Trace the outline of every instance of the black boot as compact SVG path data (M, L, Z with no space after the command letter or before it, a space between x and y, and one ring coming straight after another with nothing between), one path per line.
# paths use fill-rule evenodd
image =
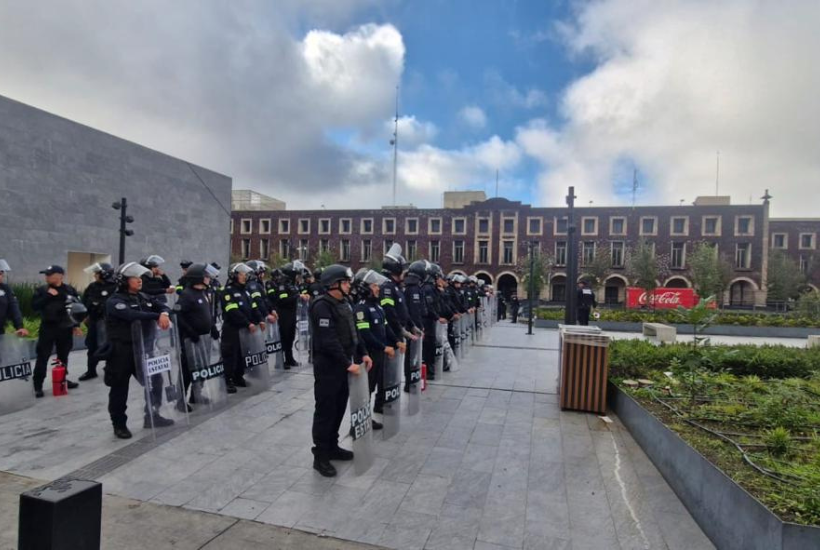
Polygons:
M152 427L152 420L153 422L153 427L156 428L168 427L174 424L174 420L165 418L159 415L159 413L155 413L152 418L148 416L145 416L144 421L144 429L148 429Z
M184 399L179 399L181 400L178 400L176 405L176 409L181 412L187 412L189 413L193 411L193 408L189 405L185 403Z
M121 426L114 426L113 430L116 437L122 439L130 439L132 436L132 434L125 424Z
M247 381L242 377L236 377L234 380L234 385L238 387L247 387L248 385Z
M383 429L383 424L375 420L372 420L372 429L375 430L379 430Z
M235 394L237 393L237 389L235 385L231 382L226 383L226 389L228 394Z
M88 370L87 372L81 375L78 379L80 381L87 381L98 377L96 371Z
M320 473L323 477L335 477L337 474L336 468L326 459L314 458L313 467L316 471Z
M354 452L338 447L330 452L329 460L345 461L349 461L353 460L354 456Z
M75 389L79 387L79 385L77 382L69 381L71 380L66 380L66 384L68 389Z

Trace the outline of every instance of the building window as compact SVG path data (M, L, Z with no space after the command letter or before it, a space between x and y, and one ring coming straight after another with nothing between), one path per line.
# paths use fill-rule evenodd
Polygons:
M383 243L383 254L387 254L387 253L394 243L395 242L391 239L385 239Z
M260 239L260 258L264 260L268 259L270 255L270 247L268 239Z
M515 219L511 218L504 218L502 224L504 234L515 234Z
M319 234L323 234L325 235L330 234L331 222L330 218L320 218L319 221Z
M289 219L280 219L279 222L279 229L278 233L281 234L289 234L290 230L290 228Z
M262 234L270 234L271 230L271 220L269 219L260 219L259 222L259 233Z
M395 234L396 228L396 222L395 218L383 218L383 233L386 234L391 234L389 235Z
M640 235L644 236L652 236L657 235L657 217L650 217L641 217L640 224Z
M464 264L464 240L458 240L453 242L453 263L460 264Z
M489 234L490 230L489 229L489 219L485 217L478 219L478 233L484 235Z
M252 230L252 220L250 219L242 219L241 222L240 229L240 233L243 234L251 234Z
M809 268L811 262L811 258L805 255L799 255L799 268L800 272L804 274L808 274Z
M554 229L554 235L566 235L568 232L568 221L566 217L555 217L554 224L555 222Z
M564 241L559 241L555 243L555 262L557 266L566 266L567 258L567 243Z
M735 216L735 236L751 236L754 234L754 230L753 217L749 216Z
M583 217L582 220L582 235L593 236L597 235L598 231L598 217Z
M542 222L543 222L542 218L538 217L527 217L527 234L531 236L536 235L542 235L543 231Z
M483 264L489 264L489 250L488 241L484 240L480 240L478 243L478 263Z
M305 235L310 233L310 219L306 218L298 219L298 234Z
M330 250L329 239L321 239L319 245L320 243L320 252L325 253L329 251Z
M788 234L784 233L773 233L771 247L775 249L788 249Z
M413 235L418 234L418 218L406 218L406 234Z
M281 257L286 260L290 258L290 241L286 239L282 239L280 242L279 251Z
M614 268L620 268L624 267L624 251L625 245L623 241L611 242L611 266Z
M751 265L751 243L738 243L736 246L735 265L736 269L749 269Z
M683 269L685 266L685 249L686 251L685 243L681 242L674 242L671 246L671 269Z
M440 242L436 240L430 242L429 248L430 254L430 262L438 263L440 259Z
M373 218L363 218L361 221L361 228L360 230L362 234L373 234Z
M508 265L512 265L514 262L514 241L508 240L502 241L502 264Z
M232 218L230 221L230 234L234 234L234 221Z
M428 233L432 235L441 235L442 219L440 218L431 218L428 220L429 224L428 229Z
M250 256L250 243L251 243L250 239L242 239L241 242L241 255L243 259L248 259Z
M361 254L362 262L367 262L371 260L372 254L372 241L369 239L364 239L362 242L362 247Z
M816 233L801 233L799 239L800 246L798 247L802 250L812 250L816 248Z
M671 217L671 228L670 233L674 236L688 236L689 231L688 227L689 219L688 217Z
M466 218L461 218L453 218L453 235L466 235Z
M407 258L412 262L417 256L417 242L414 240L408 240L406 243L406 250Z
M592 264L594 260L596 252L596 243L593 241L584 241L582 244L582 266L588 266Z
M340 223L339 230L340 234L351 234L352 230L352 222L351 218L341 218L339 222Z
M345 262L350 262L350 239L342 239L340 243L340 261Z
M702 236L720 236L721 232L721 218L718 216L704 216L702 222Z
M611 217L610 220L610 235L622 236L626 235L627 223L626 218L622 217Z
M306 261L309 255L309 241L306 239L301 239L299 245L299 259Z

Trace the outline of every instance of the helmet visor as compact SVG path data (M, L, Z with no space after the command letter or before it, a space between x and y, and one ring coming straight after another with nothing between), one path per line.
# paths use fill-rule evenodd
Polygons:
M102 271L102 267L99 263L95 263L95 264L89 266L83 269L84 273L89 274L93 274Z
M381 286L387 279L386 277L375 271L371 269L366 272L361 279L364 283L369 285L374 284Z
M0 271L6 272L7 271L11 271L11 269L8 263L4 259L0 259Z
M293 260L292 265L293 271L297 272L306 271L307 269L304 263L299 260Z
M165 263L165 261L161 256L155 255L151 255L145 260L146 265L157 266L161 265Z
M399 263L403 263L402 250L401 246L397 243L393 243L384 257L389 258Z
M211 278L217 278L219 274L219 270L218 270L211 265L207 265L205 268L206 275Z
M150 273L150 270L142 266L136 262L131 262L124 264L118 269L118 273L121 277L126 278L130 278L134 277L138 278L145 274Z
M231 272L235 274L242 273L243 273L247 274L252 272L253 270L245 264L243 263L240 263L236 264L232 267Z

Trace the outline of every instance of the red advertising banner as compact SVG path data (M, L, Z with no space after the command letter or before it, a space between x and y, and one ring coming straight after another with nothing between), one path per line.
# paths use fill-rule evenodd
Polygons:
M675 309L679 307L687 308L692 308L699 302L699 298L693 289L689 288L657 288L650 296L644 289L632 287L627 288L626 305L627 309L638 309L644 307L653 307L656 309Z

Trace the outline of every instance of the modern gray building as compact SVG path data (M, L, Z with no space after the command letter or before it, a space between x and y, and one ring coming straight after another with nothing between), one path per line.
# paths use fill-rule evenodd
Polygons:
M108 261L117 265L119 246L119 212L111 204L127 197L128 213L136 220L128 226L135 234L126 240L126 260L135 260L149 254L157 254L168 260L167 271L172 280L179 275L179 260L218 261L224 268L229 261L230 235L231 178L4 97L0 96L0 258L5 258L12 267L11 282L42 279L38 272L52 263L66 267L68 281L82 288L90 281L81 269L96 261Z

